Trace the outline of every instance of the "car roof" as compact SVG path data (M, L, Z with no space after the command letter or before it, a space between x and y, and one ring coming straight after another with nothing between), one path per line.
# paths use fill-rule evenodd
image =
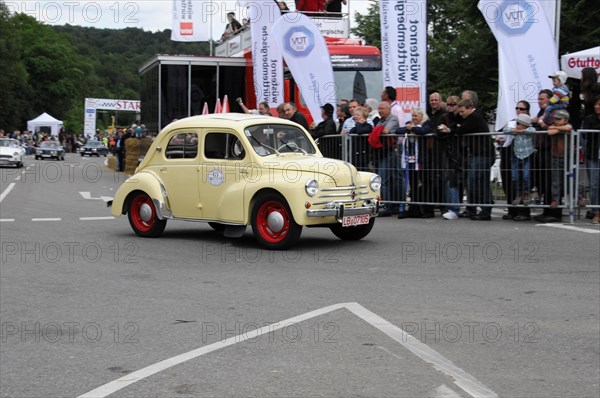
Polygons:
M236 113L223 113L219 114L215 114L195 116L184 118L171 123L164 128L163 131L181 128L224 127L232 127L237 128L242 127L260 122L283 124L298 126L297 124L288 120L269 116L248 114Z

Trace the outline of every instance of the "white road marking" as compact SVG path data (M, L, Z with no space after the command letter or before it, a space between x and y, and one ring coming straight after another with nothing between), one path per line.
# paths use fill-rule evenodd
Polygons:
M60 221L63 219L59 218L33 218L30 220L34 222L55 221Z
M600 233L600 230L590 229L586 228L582 228L569 225L550 223L546 223L548 224L536 224L536 226L550 227L562 229L570 230L587 233L596 234Z
M6 189L0 194L0 204L4 199L10 192L14 187L16 184L14 183L10 183Z
M434 390L428 395L435 398L461 398L461 396L444 384Z
M13 222L16 220L14 219L0 219L0 222Z
M90 221L107 220L113 220L116 218L112 216L107 216L105 217L79 217L79 220L84 221Z
M424 361L433 365L439 371L454 378L456 385L473 397L497 397L497 394L485 386L472 376L456 366L450 361L425 344L419 341L411 335L365 308L357 303L346 303L346 308L390 337L395 340Z
M151 365L122 377L81 395L77 398L103 398L140 380L144 379L169 368L200 356L271 332L339 309L345 308L372 325L399 343L424 361L431 364L438 370L454 378L455 384L473 397L497 397L496 393L482 384L472 376L456 366L440 354L402 330L357 303L340 303L313 311L273 324L210 344Z
M90 200L102 200L105 202L107 202L113 199L112 197L101 196L97 198L91 196L91 194L92 193L83 191L84 192L79 191L80 195L85 199Z

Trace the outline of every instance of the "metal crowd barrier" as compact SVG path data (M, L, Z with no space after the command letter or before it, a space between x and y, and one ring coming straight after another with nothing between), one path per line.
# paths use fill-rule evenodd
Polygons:
M441 208L443 213L447 207L465 207L472 212L479 208L515 208L519 210L551 208L568 209L570 223L574 223L575 218L581 209L599 209L598 201L600 153L591 154L590 147L597 146L600 139L600 130L579 130L565 136L564 145L558 145L560 135L551 137L544 131L532 133L532 140L536 151L528 157L529 175L529 187L524 186L524 170L519 173L521 185L514 186L512 180L512 160L514 156L512 145L505 148L494 139L504 134L500 132L481 133L458 136L447 136L430 134L425 136L388 134L381 137L382 148L374 149L368 142L368 135L331 135L319 138L319 147L324 156L347 161L355 165L359 170L375 172L381 175L383 181L382 192L383 201L389 206L403 208L417 205L421 212L433 214L435 208ZM524 199L517 204L513 202L518 196ZM558 198L558 205L553 207L552 200ZM498 174L497 178L493 181L491 176Z

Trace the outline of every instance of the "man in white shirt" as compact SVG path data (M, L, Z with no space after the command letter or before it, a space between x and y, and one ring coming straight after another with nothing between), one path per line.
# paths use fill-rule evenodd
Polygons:
M390 86L386 86L381 94L381 100L389 103L391 108L391 113L397 117L400 126L404 126L405 120L405 115L401 105L396 99L397 97L397 93L395 88Z

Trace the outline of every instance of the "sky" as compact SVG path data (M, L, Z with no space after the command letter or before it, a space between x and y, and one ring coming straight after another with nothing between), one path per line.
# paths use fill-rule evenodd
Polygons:
M44 23L51 25L63 25L67 24L99 28L123 29L130 27L140 28L149 31L161 31L172 27L172 0L95 0L91 1L71 0L40 1L26 0L3 0L11 12L23 13L31 16ZM244 1L223 0L219 1L212 1L216 11L212 18L212 37L216 40L220 38L227 22L226 13L234 11L240 22L245 12L242 5ZM343 6L343 12L350 12L352 16L356 12L365 14L369 4L369 0L348 0L348 5ZM290 9L295 9L294 0L285 0ZM210 1L208 0L190 0L194 1Z

